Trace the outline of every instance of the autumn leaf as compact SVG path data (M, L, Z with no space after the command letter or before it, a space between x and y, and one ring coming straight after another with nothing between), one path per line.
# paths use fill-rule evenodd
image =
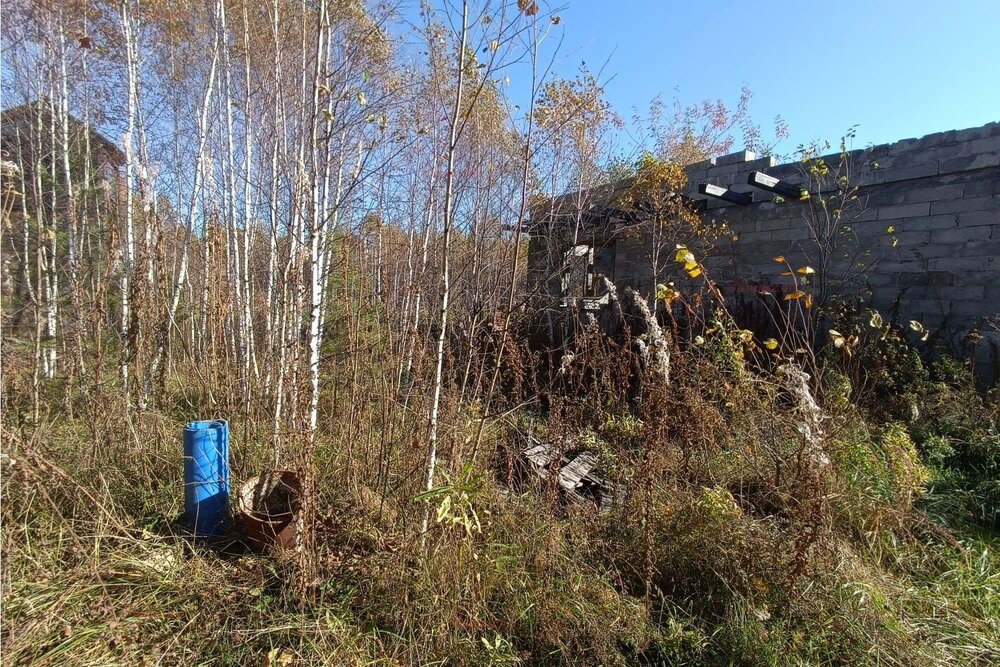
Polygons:
M778 342L773 338L767 338L763 343L764 347L770 350L775 350L778 346Z
M815 271L812 267L808 266L804 266L797 269L797 272L802 275L810 275L815 273Z
M658 284L657 287L657 299L667 304L669 304L677 300L681 296L673 287L673 282L668 285Z
M920 338L921 341L927 341L930 332L918 321L914 320L910 320L909 325L912 330L920 334L922 334Z
M685 269L689 269L691 264L696 263L694 254L685 247L687 246L678 245L675 255L675 262L685 265Z
M773 260L776 263L785 263L786 260L785 260L784 256L779 255L779 256L774 257Z
M801 299L807 296L804 291L796 291L786 295L783 300L796 300Z
M848 356L852 356L853 352L853 349L857 347L859 343L859 338L855 335L846 336L835 330L830 329L829 332L833 344L835 348L839 349Z

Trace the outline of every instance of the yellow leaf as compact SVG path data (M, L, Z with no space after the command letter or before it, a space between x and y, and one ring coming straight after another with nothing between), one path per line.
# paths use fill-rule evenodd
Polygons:
M696 278L701 275L702 271L700 267L695 267L694 269L688 270L688 273L691 278Z
M673 287L673 282L668 285L658 284L657 287L657 299L666 303L669 304L678 299L680 295Z
M785 263L786 260L785 260L784 256L779 255L779 256L774 257L773 260L776 263Z
M804 266L797 269L798 274L807 275L814 274L815 272L813 268L809 266Z
M779 343L773 338L769 338L764 341L764 345L767 349L772 350L776 349Z
M796 300L804 298L806 295L806 293L802 291L795 291L785 296L783 300Z

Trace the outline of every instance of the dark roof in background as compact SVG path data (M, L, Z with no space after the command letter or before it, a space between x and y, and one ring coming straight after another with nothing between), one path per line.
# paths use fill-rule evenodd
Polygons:
M12 126L22 127L25 120L30 120L29 128L34 128L39 115L43 114L43 124L48 124L51 119L52 109L47 100L38 100L33 102L6 109L0 112L0 131L5 135L9 135L8 128ZM124 165L126 160L124 152L113 142L95 130L92 126L88 128L86 124L72 115L69 115L70 132L80 136L89 129L89 136L91 144L100 148L106 158L116 166Z

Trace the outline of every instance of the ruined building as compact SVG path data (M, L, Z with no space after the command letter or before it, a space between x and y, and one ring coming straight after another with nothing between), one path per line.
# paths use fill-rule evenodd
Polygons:
M686 166L687 190L675 194L700 211L708 244L690 229L677 229L675 239L654 239L652 226L640 207L621 205L631 185L628 180L552 199L534 208L530 230L528 289L541 311L551 316L573 308L599 313L607 309L604 276L621 290L631 286L651 303L658 283L673 280L680 288L693 281L673 264L673 240L695 249L727 301L752 299L764 291L780 296L796 289L803 276L788 276L789 268L815 267L808 287L860 298L888 318L905 324L912 319L923 324L939 342L956 347L972 329L982 332L986 346L997 343L1000 314L1000 122L980 127L939 133L859 150L846 150L804 162L778 164L776 159L743 151Z
M126 158L122 150L87 123L69 115L63 120L58 109L45 99L3 110L0 116L0 186L4 226L0 248L0 291L3 295L3 318L8 330L16 336L29 338L35 326L36 309L32 304L45 302L44 311L59 298L58 281L52 284L51 299L40 299L34 293L32 273L41 263L52 261L58 246L67 243L65 230L76 229L81 245L87 241L86 235L101 229L107 214L124 208L125 180L124 167ZM68 153L73 199L69 199L66 183L65 159Z

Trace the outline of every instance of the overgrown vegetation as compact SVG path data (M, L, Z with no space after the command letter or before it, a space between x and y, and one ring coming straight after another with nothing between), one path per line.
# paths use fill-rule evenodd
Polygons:
M433 493L417 495L404 470L421 459L402 449L391 453L387 479L378 480L377 440L366 440L365 432L399 432L376 410L352 420L324 414L319 463L318 596L304 607L294 590L295 555L259 556L192 543L180 523L182 479L177 433L185 416L212 409L176 388L172 402L185 407L129 416L123 404L108 397L99 423L67 419L54 395L50 415L38 424L8 424L4 458L5 658L13 664L140 664L145 662L221 664L419 663L498 664L992 664L1000 650L996 530L996 397L969 390L967 371L956 361L941 360L913 392L914 418L901 421L893 410L865 413L853 399L845 374L831 361L824 376L821 450L811 451L803 427L809 412L779 375L757 373L734 346L694 346L674 356L675 383L668 387L645 375L646 391L638 405L618 368L633 355L596 332L578 341L574 361L548 394L549 411L519 410L486 436L483 449L506 451L527 430L598 451L622 492L609 514L564 504L546 483L516 496L506 491L504 470L485 455L443 474ZM267 423L240 425L234 477L240 479L267 463ZM473 436L474 409L449 400L455 445ZM424 540L418 532L423 503L431 504L434 520Z

